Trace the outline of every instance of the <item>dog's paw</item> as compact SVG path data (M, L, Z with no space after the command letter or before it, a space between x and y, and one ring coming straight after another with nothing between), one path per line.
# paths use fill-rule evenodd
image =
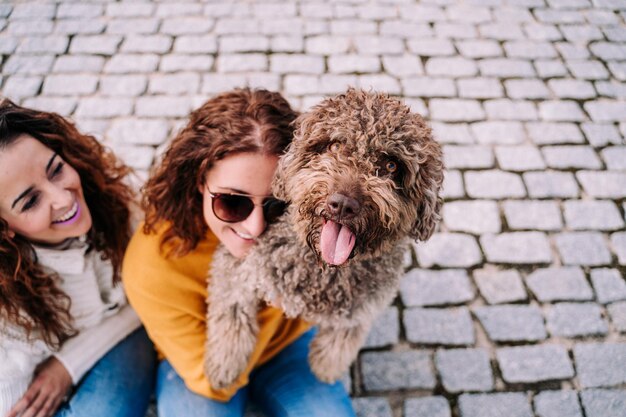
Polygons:
M330 349L314 338L311 344L310 351L308 357L310 367L312 371L319 380L328 383L333 383L339 379L348 369L351 361L346 359L344 352Z
M228 360L216 360L214 355L212 355L205 359L205 373L212 387L216 389L221 389L229 387L235 382L237 378L245 369L245 362L243 365L227 361Z

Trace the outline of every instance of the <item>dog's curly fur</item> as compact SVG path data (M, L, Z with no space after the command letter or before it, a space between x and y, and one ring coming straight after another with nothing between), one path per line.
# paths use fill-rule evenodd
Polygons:
M250 253L243 259L235 259L223 247L216 252L210 273L205 374L215 388L228 387L246 367L255 345L258 330L257 309L261 300L277 305L290 317L298 316L320 327L310 346L309 361L313 372L323 381L334 381L345 372L358 353L375 317L390 303L396 292L408 239L427 240L434 232L442 202L439 193L443 178L442 148L432 139L431 130L420 115L413 113L402 103L383 94L350 89L346 93L326 100L298 118L294 141L280 160L272 186L275 196L290 202L289 210L264 233ZM357 239L348 261L339 267L325 264L320 253L320 232L325 221L332 221L349 228ZM357 202L357 211L348 216L330 206L329 199L338 194Z

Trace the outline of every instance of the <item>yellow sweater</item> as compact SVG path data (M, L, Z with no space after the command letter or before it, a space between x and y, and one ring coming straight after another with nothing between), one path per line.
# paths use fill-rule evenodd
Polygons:
M259 332L257 344L246 370L237 379L233 386L220 390L212 388L203 371L203 359L206 336L206 300L207 296L206 281L212 255L219 241L210 231L192 252L182 257L166 256L160 249L160 240L165 227L160 228L158 233L145 235L140 224L127 249L123 266L123 280L128 299L141 319L161 358L166 358L183 380L190 390L200 395L220 401L228 401L240 387L247 385L249 375L253 368L266 362L308 329L309 325L298 319L287 319L279 309L263 305L258 314Z

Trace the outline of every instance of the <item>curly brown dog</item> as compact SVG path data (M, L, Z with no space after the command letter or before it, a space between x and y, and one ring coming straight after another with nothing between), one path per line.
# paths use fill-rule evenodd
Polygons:
M298 118L294 141L280 161L272 186L275 196L290 203L288 211L262 235L257 244L244 259L235 259L223 247L214 255L209 288L205 374L215 388L228 387L245 368L255 345L258 328L257 309L261 300L274 304L291 317L299 316L319 327L311 344L309 358L311 368L319 379L329 382L339 379L356 357L375 318L392 300L397 290L408 239L427 240L434 231L442 202L439 193L443 178L442 148L432 139L431 130L420 115L413 113L401 102L382 94L349 89L346 93L326 100Z

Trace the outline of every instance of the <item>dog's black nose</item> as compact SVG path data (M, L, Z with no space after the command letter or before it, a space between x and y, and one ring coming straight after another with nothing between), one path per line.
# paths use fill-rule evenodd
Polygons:
M327 198L327 208L330 214L334 216L339 220L348 220L356 216L360 210L360 205L357 200L340 193L335 193Z

